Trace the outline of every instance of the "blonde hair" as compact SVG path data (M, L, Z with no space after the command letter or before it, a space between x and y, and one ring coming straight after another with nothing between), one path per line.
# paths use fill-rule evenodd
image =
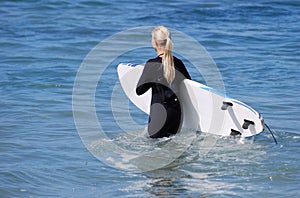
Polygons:
M175 77L175 71L174 62L172 54L172 45L171 34L169 30L166 27L162 26L157 26L152 32L152 37L155 41L157 45L158 48L162 48L164 49L164 53L162 58L162 62L164 70L164 76L169 84L171 84L173 81Z

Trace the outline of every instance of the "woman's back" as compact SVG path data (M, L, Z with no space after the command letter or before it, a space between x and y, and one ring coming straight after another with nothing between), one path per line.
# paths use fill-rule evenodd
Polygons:
M148 60L145 66L142 74L137 85L136 92L138 95L142 95L151 88L152 90L152 95L148 128L148 132L151 138L167 137L178 132L180 130L182 121L182 113L179 96L180 84L185 78L190 79L190 77L182 61L172 55L172 43L169 30L166 27L160 26L153 30L152 35L152 45L158 55L156 58Z

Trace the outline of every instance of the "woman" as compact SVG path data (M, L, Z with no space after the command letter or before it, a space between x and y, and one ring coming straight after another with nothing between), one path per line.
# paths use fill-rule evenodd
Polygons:
M175 134L180 130L182 121L182 112L179 95L180 83L185 79L191 79L191 78L185 67L185 66L181 60L172 55L172 43L169 30L163 26L159 26L154 29L152 33L152 45L158 56L155 58L148 60L145 66L142 74L137 85L136 92L138 95L142 95L152 87L152 95L148 128L148 133L151 138L169 137L171 135Z

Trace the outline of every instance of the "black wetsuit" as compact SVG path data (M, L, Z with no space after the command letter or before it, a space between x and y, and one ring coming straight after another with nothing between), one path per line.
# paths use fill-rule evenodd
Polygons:
M148 129L149 137L154 138L168 137L171 135L175 134L179 131L181 127L182 117L182 111L180 103L179 93L180 87L180 83L185 79L191 79L191 78L185 67L185 66L181 60L173 56L175 68L175 78L171 84L171 85L168 84L164 76L164 71L162 63L162 58L156 56L156 58L148 60L145 66L142 74L140 78L135 92L139 95L143 94L151 88L152 88L152 96Z

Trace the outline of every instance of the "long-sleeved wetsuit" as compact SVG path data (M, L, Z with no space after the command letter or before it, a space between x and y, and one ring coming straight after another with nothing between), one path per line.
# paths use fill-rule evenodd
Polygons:
M182 119L182 112L179 95L180 83L185 79L191 79L191 78L185 66L181 60L175 57L173 57L175 69L175 77L172 83L168 84L164 76L164 71L161 57L156 57L156 58L148 60L145 66L142 74L140 78L135 92L139 95L143 94L151 88L152 88L152 97L151 101L150 114L148 126L148 133L151 138L156 138L167 137L171 135L175 134L180 130Z

